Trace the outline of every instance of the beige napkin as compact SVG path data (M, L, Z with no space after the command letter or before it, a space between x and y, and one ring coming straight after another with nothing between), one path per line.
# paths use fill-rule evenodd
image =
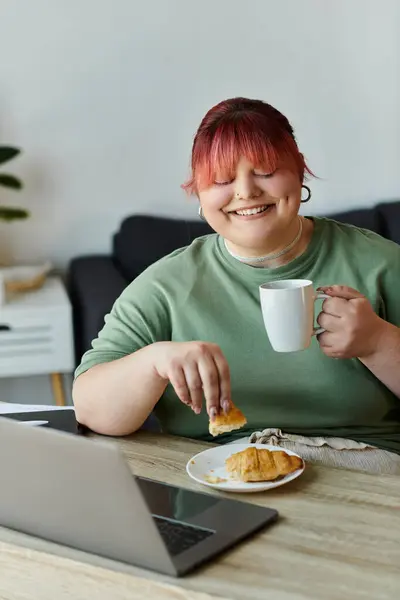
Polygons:
M280 429L274 428L267 428L262 431L253 432L250 436L249 443L255 443L276 445L279 446L281 442L290 442L307 446L316 447L328 446L336 450L362 450L373 447L364 443L348 439L333 437L309 437L293 434L283 433Z

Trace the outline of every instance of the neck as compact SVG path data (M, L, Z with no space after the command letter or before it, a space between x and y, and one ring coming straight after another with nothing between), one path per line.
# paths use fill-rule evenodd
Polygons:
M236 253L236 249L230 248L230 244L225 240L225 245L229 253L235 258L241 261L250 264L256 264L270 261L274 261L290 253L298 245L301 240L303 231L303 221L300 215L297 219L296 230L288 243L284 246L278 247L274 252L270 252L267 254L261 254L257 251L245 256L240 253Z
M225 245L229 253L235 258L240 261L255 267L259 266L266 267L278 267L288 263L304 252L311 238L313 227L312 221L303 218L299 216L296 222L295 228L291 231L291 237L285 245L277 248L267 254L262 254L256 251L247 256L237 253L237 249L231 247L230 243L225 240Z

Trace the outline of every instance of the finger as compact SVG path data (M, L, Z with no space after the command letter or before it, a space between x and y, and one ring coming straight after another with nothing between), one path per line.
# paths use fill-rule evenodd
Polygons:
M324 313L337 317L343 317L349 307L348 302L349 301L342 298L336 297L332 297L324 301L322 309Z
M213 418L218 414L220 407L220 384L218 370L214 360L211 355L208 354L201 357L198 363L198 369L202 381L203 391L208 413L211 418Z
M335 359L344 358L341 352L336 351L333 349L329 347L322 347L321 349L325 356L326 356L329 358Z
M231 406L231 386L230 371L229 366L222 352L218 349L214 356L215 363L217 367L219 376L220 396L220 405L226 413L228 412Z
M317 318L317 323L324 329L328 332L336 332L341 330L343 326L342 327L342 322L340 318L324 312L321 312Z
M333 343L332 338L332 333L331 333L327 331L318 335L317 338L319 344L321 348L331 348Z
M322 286L318 288L318 291L321 291L333 297L342 298L348 300L365 297L359 291L352 288L348 286L336 285L330 286Z
M175 367L169 375L169 380L175 391L179 399L186 405L191 406L191 399L189 390L187 384L185 375L183 369L180 367Z
M196 363L186 364L184 371L185 377L187 384L191 401L192 408L196 414L200 414L202 406L203 398L203 386L200 374Z
M332 351L341 351L343 345L342 336L341 332L331 332L327 331L318 335L318 341L321 348L328 349Z

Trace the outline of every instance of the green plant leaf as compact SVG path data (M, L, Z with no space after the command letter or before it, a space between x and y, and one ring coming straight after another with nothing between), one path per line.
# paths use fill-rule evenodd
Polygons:
M1 186L18 190L22 189L23 185L21 181L16 177L12 175L8 174L1 174L0 172L0 186Z
M19 155L21 151L19 148L7 146L0 146L0 164L3 164L11 160L15 157Z
M29 217L29 212L24 209L18 208L4 207L0 206L0 220L9 221L25 219Z

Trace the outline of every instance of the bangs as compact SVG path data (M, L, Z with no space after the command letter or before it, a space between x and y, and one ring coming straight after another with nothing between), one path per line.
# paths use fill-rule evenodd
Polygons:
M302 156L292 135L272 121L267 122L263 116L253 112L247 113L243 112L232 118L222 119L206 130L199 131L194 144L192 159L192 178L182 187L189 192L197 192L208 187L218 179L229 180L234 178L239 160L244 156L255 168L267 173L272 173L288 158L294 159L302 180L306 167Z
M246 126L242 121L238 123L229 122L221 124L212 138L208 140L202 149L203 156L198 157L198 162L194 170L195 181L200 189L211 185L217 178L228 179L234 179L237 165L241 157L245 157L254 167L269 173L275 171L283 153L283 149L280 151L259 129Z

